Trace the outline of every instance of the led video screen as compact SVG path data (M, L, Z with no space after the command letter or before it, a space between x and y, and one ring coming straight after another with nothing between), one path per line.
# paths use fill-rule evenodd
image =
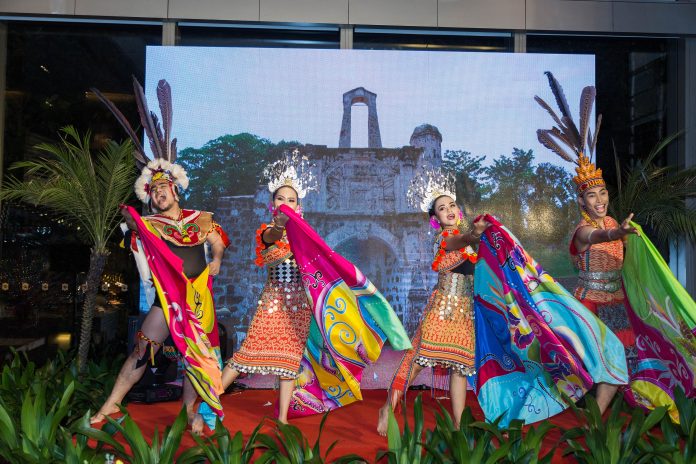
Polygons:
M414 330L437 276L431 269L434 233L425 214L409 205L406 194L410 180L422 165L439 165L456 174L457 200L469 219L484 211L494 214L513 231L548 272L557 277L574 275L566 246L578 216L571 180L572 166L539 144L535 130L552 126L551 118L533 99L537 95L556 107L545 73L550 70L562 85L576 119L582 87L594 84L595 66L593 55L508 54L490 53L182 47L148 47L145 90L152 110L156 105L156 82L165 78L172 87L174 119L172 133L177 138L178 162L186 168L191 181L181 206L212 211L232 240L214 287L218 317L230 321L240 343L255 309L266 271L255 265L255 229L271 219L270 196L261 176L265 166L295 148L310 159L319 182L319 192L310 192L302 203L305 217L329 245L355 263L373 281L394 307L409 332Z

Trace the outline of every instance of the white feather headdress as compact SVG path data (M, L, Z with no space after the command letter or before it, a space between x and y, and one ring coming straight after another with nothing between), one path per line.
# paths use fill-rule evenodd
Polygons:
M136 194L143 203L147 203L150 199L150 187L152 183L161 180L169 181L176 185L180 191L186 190L189 185L189 179L185 170L179 165L168 161L162 158L149 161L136 181L134 188Z

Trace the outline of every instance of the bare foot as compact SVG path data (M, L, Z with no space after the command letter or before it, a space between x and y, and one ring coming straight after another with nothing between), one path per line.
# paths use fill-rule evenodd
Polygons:
M110 409L104 406L95 414L90 418L90 425L97 424L106 420L106 416L120 412L119 408L114 404Z
M388 425L389 413L388 415L389 409L389 405L385 405L380 408L379 413L377 429L378 434L382 436L387 436Z
M203 434L205 423L201 414L196 413L193 417L189 419L192 434L198 436L202 436Z

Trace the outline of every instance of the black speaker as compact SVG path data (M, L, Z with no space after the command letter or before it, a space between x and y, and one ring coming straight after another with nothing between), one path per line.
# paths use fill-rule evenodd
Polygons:
M150 356L149 346L142 360L147 362L145 368L145 372L143 376L135 386L160 385L177 380L178 362L178 353L173 344L172 338L168 337L164 342L162 347L155 353L154 360L154 365L151 361ZM169 357L166 353L170 353Z
M150 355L150 346L147 347L142 359L145 363L145 371L142 377L132 388L127 395L128 400L148 403L166 401L173 401L179 399L182 393L182 386L169 383L177 380L178 366L178 359L176 349L170 336L164 342L162 347L155 353L153 364Z
M175 401L180 399L182 395L182 387L175 384L164 384L162 385L134 386L129 392L127 396L128 400L133 402L152 403L170 401Z

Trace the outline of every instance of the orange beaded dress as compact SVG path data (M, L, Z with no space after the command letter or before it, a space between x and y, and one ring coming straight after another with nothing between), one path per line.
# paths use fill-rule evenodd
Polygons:
M435 259L432 267L438 274L438 281L424 310L420 324L412 340L413 349L406 351L391 383L390 391L406 390L413 363L429 367L437 366L451 369L463 376L475 374L475 339L473 315L473 271L476 255L471 246L459 250L445 251L441 244L442 234L435 240Z
M283 378L292 379L296 378L300 369L300 364L308 336L312 313L306 292L301 280L301 275L287 241L285 237L272 245L265 244L261 237L263 233L270 225L263 224L256 232L257 250L256 264L260 266L266 265L268 269L268 278L260 296L256 312L249 326L246 338L239 349L226 364L240 372L278 375Z

